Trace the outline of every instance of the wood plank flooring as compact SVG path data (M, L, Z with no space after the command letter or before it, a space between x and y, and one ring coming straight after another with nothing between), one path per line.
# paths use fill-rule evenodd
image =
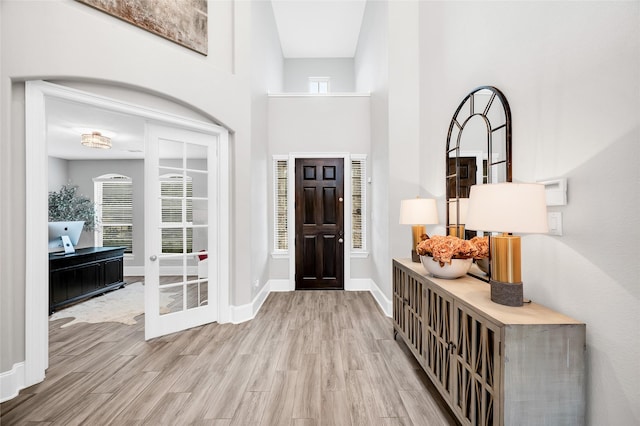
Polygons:
M5 425L288 425L296 426L311 425L456 425L455 420L404 344L394 340L391 320L384 316L369 292L308 291L270 294L254 320L239 324L212 324L144 342L143 315L135 326L116 323L80 324L59 328L70 318L50 322L50 364L45 381L20 392L19 396L0 405L0 424Z

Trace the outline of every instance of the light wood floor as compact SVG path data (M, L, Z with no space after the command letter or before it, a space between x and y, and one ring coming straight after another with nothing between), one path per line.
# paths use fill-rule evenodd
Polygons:
M241 324L212 324L145 342L142 316L138 317L138 324L131 326L116 323L80 324L59 328L70 319L61 319L50 323L50 364L45 381L22 391L19 396L0 405L0 421L2 425L40 424L63 425L122 425L155 424L261 425L456 425L435 390L403 344L394 340L391 320L384 316L368 292L310 291L270 294L254 320Z

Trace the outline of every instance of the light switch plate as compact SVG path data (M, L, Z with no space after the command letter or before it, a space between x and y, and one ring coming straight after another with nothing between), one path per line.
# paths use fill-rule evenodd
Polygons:
M562 236L562 212L548 212L548 235Z
M561 179L556 179L544 181L538 181L538 183L545 185L545 194L546 202L547 206L560 206L567 205L567 178L559 178Z

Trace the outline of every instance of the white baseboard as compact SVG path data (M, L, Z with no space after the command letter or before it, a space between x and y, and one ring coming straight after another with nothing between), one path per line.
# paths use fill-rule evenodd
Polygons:
M370 280L371 287L369 291L371 292L374 298L377 302L387 317L393 317L393 311L392 302L386 297L384 293L377 285L373 280Z
M385 314L385 315L392 318L392 302L385 296L383 292L372 279L366 278L364 279L350 279L345 288L346 291L369 291L372 295Z
M359 279L353 278L346 281L345 284L345 291L371 291L373 281L367 278L365 279Z
M25 388L24 362L13 364L13 368L9 371L0 373L0 402L4 402L17 396L20 390Z
M253 318L264 301L269 292L281 292L294 291L295 288L289 279L273 279L268 281L261 291L251 303L239 306L231 306L232 318L232 323L240 323L249 320ZM392 316L392 306L391 302L384 294L373 280L368 278L353 278L345 282L345 291L370 291L375 299L387 316ZM144 276L144 266L125 266L124 271L124 276ZM163 270L161 275L170 275L174 271L167 270Z
M248 304L237 306L230 305L231 315L231 323L238 324L253 319L270 293L270 282L267 282L260 291L254 298L252 302Z
M275 292L283 292L294 291L294 287L293 287L288 279L271 279L273 280L269 280L268 284L270 285L270 291Z
M254 318L262 304L270 292L281 292L294 291L295 289L289 279L271 279L267 283L251 303L238 306L231 306L231 323L241 323ZM353 278L345 282L345 291L367 291L371 292L374 298L385 314L390 317L392 316L392 303L384 294L373 280L368 278ZM124 271L125 276L144 276L144 266L125 266ZM171 270L163 270L161 275L171 275Z
M145 276L145 266L123 266L123 272L124 276ZM167 276L182 275L183 272L182 267L177 267L168 266L164 267L161 267L160 276ZM197 267L192 266L187 268L187 273L190 275L197 275Z
M231 305L231 323L238 324L253 319L256 315L270 292L281 292L294 291L290 287L290 281L287 279L279 279L275 280L269 280L267 283L255 297L252 302L244 305L236 306ZM370 279L351 279L345 285L345 291L369 291L372 295L386 316L392 317L392 303L384 294L374 281Z

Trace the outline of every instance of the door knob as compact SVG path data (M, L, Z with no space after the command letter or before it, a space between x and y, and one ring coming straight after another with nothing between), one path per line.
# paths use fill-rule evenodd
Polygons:
M343 243L344 239L343 241L343 238L339 238L338 241L339 243Z
M152 261L156 261L157 260L157 256L155 255L151 255L149 259Z

